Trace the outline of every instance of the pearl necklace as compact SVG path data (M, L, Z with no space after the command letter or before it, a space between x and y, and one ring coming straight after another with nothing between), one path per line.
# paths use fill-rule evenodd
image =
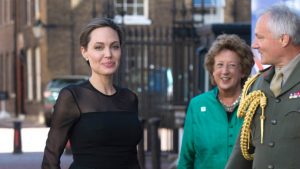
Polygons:
M239 103L241 96L240 94L239 97L230 105L225 104L222 100L218 94L218 98L220 102L224 108L226 112L233 112L233 111L235 108Z

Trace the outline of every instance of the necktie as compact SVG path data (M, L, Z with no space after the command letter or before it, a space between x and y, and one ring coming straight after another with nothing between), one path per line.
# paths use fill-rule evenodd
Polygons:
M281 89L281 88L283 77L283 73L281 71L277 71L274 76L271 82L270 87L270 88L276 98L280 93Z

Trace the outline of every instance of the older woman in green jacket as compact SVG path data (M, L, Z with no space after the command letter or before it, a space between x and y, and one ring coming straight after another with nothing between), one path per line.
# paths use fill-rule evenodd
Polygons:
M206 56L205 64L206 68L210 74L212 83L215 87L211 90L192 99L189 104L185 121L184 131L179 160L178 169L224 169L227 161L232 151L232 149L242 124L242 119L238 119L236 114L242 90L242 86L251 72L251 69L254 64L253 55L250 47L241 39L235 35L228 35L224 34L217 37Z

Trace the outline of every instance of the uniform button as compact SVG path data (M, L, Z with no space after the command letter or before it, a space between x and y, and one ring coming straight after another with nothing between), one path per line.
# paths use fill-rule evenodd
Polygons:
M268 169L273 169L276 168L272 165L268 165Z
M233 125L230 125L230 128L233 128Z
M230 134L229 133L229 137L232 137L234 135Z
M274 100L276 101L274 102L278 103L282 100L278 98Z
M234 147L232 146L234 145L229 145L230 148Z
M275 145L275 143L271 141L271 142L268 143L269 148L270 147L274 147Z
M271 124L274 125L278 124L277 123L277 120L271 120Z

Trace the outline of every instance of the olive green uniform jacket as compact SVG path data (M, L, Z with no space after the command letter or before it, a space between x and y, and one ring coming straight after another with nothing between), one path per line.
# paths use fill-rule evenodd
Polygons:
M260 142L261 137L260 126L260 121L261 109L258 108L253 118L251 125L251 147L254 152L254 161L249 161L245 160L241 153L239 138L238 138L232 154L226 166L226 169L296 169L300 169L300 62L298 64L282 87L280 95L275 98L270 88L270 83L275 72L274 66L263 72L252 86L252 90L260 90L264 92L267 98L267 105L265 109L265 115L263 145Z

